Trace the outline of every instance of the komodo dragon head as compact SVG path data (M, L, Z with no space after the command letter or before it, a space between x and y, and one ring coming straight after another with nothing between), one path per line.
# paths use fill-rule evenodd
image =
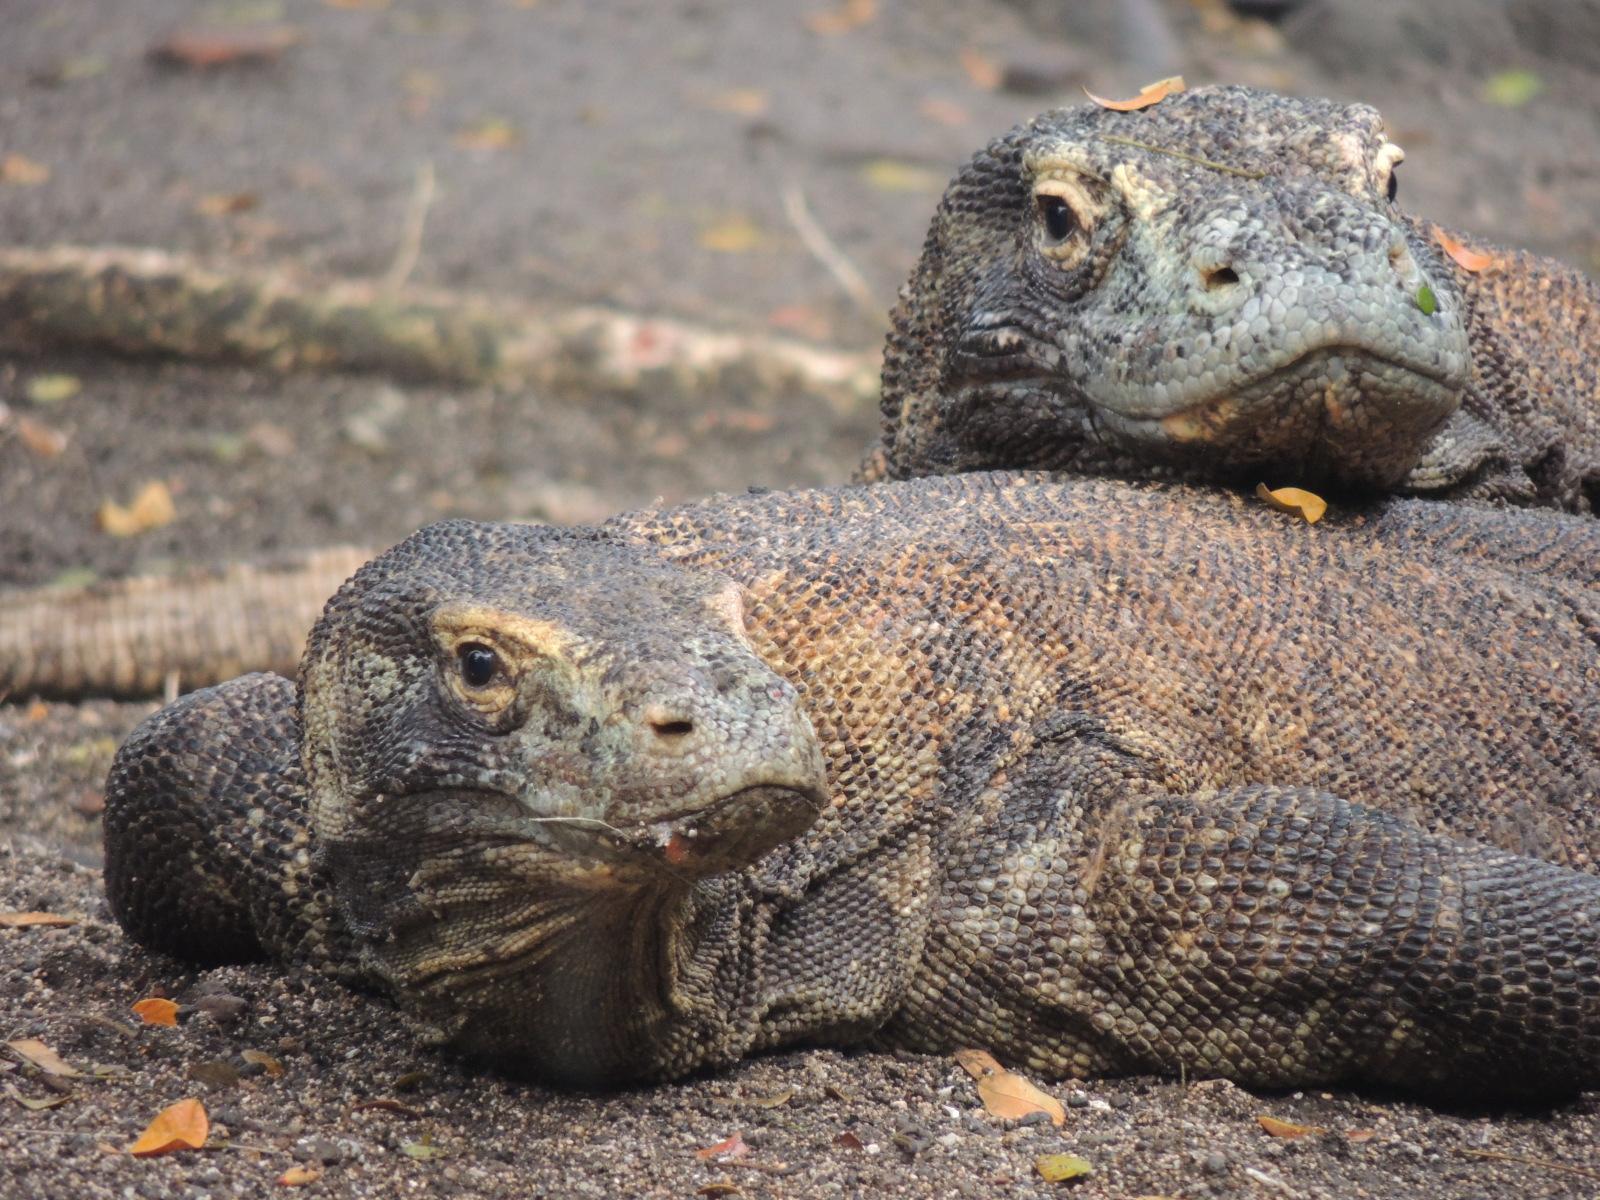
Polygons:
M1256 482L1266 466L1274 481L1357 491L1388 488L1402 478L1460 403L1471 365L1461 296L1433 250L1393 206L1400 149L1385 138L1377 110L1232 87L1195 89L1130 113L1093 106L1047 112L990 144L965 166L943 197L918 266L896 310L884 360L884 439L863 470L869 479L1021 466Z
M312 822L344 916L363 945L364 960L437 1035L469 1051L485 1047L545 1076L589 1082L638 1071L653 1021L683 999L673 991L698 949L695 916L707 878L751 863L811 825L827 794L821 752L793 687L755 656L744 636L741 588L713 572L687 573L599 533L453 522L430 527L365 567L330 602L307 647L301 701Z

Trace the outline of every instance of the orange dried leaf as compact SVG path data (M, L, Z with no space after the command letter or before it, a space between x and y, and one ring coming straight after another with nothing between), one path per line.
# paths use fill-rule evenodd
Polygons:
M35 162L19 154L12 153L0 160L0 182L32 186L44 183L50 179L51 171L48 166Z
M954 1053L953 1059L977 1080L987 1075L1005 1070L995 1058L986 1051L979 1049L963 1049Z
M138 1140L128 1150L134 1156L151 1156L181 1149L197 1149L204 1145L209 1132L209 1121L203 1106L199 1100L191 1098L180 1101L164 1110L152 1121Z
M55 1051L39 1040L30 1038L9 1041L5 1043L11 1050L48 1074L63 1077L77 1077L83 1074L59 1057Z
M969 80L974 86L986 90L992 90L999 87L1003 78L1003 72L995 62L974 48L963 51L959 57L959 61Z
M486 117L454 134L451 139L454 144L465 149L484 151L498 151L516 144L520 137L517 127L508 121L495 117Z
M29 451L42 458L49 459L57 458L65 450L69 440L67 434L50 426L32 420L26 417L19 417L17 421L17 434Z
M290 1168L277 1178L277 1182L280 1186L291 1187L303 1186L315 1182L321 1178L321 1172L305 1166L296 1166Z
M1065 1112L1060 1103L1026 1079L1009 1071L1001 1071L981 1077L977 1084L979 1096L985 1108L990 1114L1003 1119L1019 1119L1035 1112L1045 1112L1057 1126L1065 1123Z
M971 114L962 106L942 99L928 97L920 101L918 105L919 115L941 124L954 127L965 126L972 122Z
M129 506L125 507L110 501L103 503L98 514L99 526L107 533L117 537L131 536L169 524L177 515L171 493L166 484L158 480L147 483Z
M216 33L201 31L179 31L149 51L149 57L166 65L194 68L211 68L239 63L265 63L273 61L286 49L302 39L300 32L289 26L273 26L256 29Z
M37 926L50 927L63 927L78 924L77 919L46 912L8 912L0 914L0 927L16 928Z
M1154 105L1170 95L1182 92L1187 89L1183 76L1173 76L1145 86L1136 97L1126 100L1109 100L1096 95L1084 88L1085 95L1098 106L1111 110L1122 112L1139 110Z
M1320 1127L1302 1125L1286 1122L1264 1114L1258 1116L1258 1121L1263 1129L1272 1136L1287 1139L1294 1139L1326 1132Z
M264 1068L267 1075L274 1078L281 1077L285 1074L285 1069L282 1063L276 1058L264 1052L251 1049L242 1052L241 1057L246 1063L261 1064Z
M712 1146L695 1151L696 1157L703 1160L715 1159L720 1161L740 1158L750 1153L751 1147L743 1140L741 1132L737 1132L726 1139Z
M236 192L234 193L214 193L203 196L195 203L194 208L199 215L217 216L233 214L248 211L258 206L259 198L254 192Z
M1374 1130L1370 1129L1353 1129L1345 1132L1345 1136L1350 1142L1357 1143L1363 1143L1371 1141L1376 1135Z
M151 997L140 1001L132 1006L132 1011L138 1015L145 1024L168 1026L174 1026L178 1024L176 1016L179 1006L171 1000L157 997Z
M804 19L807 26L812 32L825 36L834 36L848 32L871 22L877 14L877 0L846 0L838 9L807 15Z
M1435 227L1434 231L1436 239L1449 257L1464 270L1471 273L1479 272L1495 263L1493 257L1469 249L1439 227Z
M1321 497L1304 489L1294 488L1268 489L1265 484L1259 484L1256 490L1256 496L1273 508L1289 514L1302 517L1308 524L1315 523L1325 515L1327 504Z

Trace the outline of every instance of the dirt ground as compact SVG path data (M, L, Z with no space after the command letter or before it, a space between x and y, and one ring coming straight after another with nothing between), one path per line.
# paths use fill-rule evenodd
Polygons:
M122 244L191 252L223 264L287 266L310 277L375 278L392 269L424 173L436 180L411 281L550 305L593 303L852 349L874 348L945 180L985 138L1088 87L1113 95L1170 72L1376 103L1407 150L1402 201L1433 218L1600 272L1600 30L1591 1L1308 0L1279 28L1191 0L974 0L593 2L552 0L6 0L0 48L0 245ZM97 877L100 791L114 745L154 704L40 704L15 696L0 704L0 910L65 913L75 926L0 929L0 1019L6 1039L39 1038L85 1074L67 1078L0 1061L0 1197L279 1195L278 1178L297 1163L319 1174L308 1196L1033 1196L1071 1187L1080 1196L1585 1196L1600 1193L1600 1094L1537 1113L1461 1113L1363 1091L1252 1095L1232 1086L1140 1078L1054 1088L1069 1106L1063 1127L988 1119L964 1073L945 1060L816 1050L769 1057L716 1077L607 1097L561 1095L501 1078L418 1047L385 1001L260 966L199 973L129 946L108 918ZM121 360L60 346L0 356L0 587L123 575L338 543L381 545L444 515L582 522L628 507L722 490L844 482L876 425L874 406L747 390L465 388L190 362ZM266 62L185 68L147 55L181 28L267 41L289 27L295 40ZM120 1153L161 1108L190 1095L211 1111L213 1148L146 1160ZM156 479L168 485L177 518L136 537L111 537L95 515ZM866 283L853 299L805 245L783 204L795 190ZM1059 1151L1083 1155L1094 1172L1076 1185L1045 1183L1034 1160ZM140 1026L129 1005L160 990L186 1006L178 1027ZM1261 1113L1329 1131L1287 1141L1262 1132ZM244 1010L222 1022L190 1007L217 993L241 997ZM695 1155L739 1131L752 1151L727 1163Z

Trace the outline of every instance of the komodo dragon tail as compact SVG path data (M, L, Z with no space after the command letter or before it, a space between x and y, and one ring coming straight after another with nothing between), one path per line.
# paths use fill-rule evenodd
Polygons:
M53 588L0 593L0 698L33 696L69 700L86 696L146 697L179 687L188 690L213 684L252 670L295 675L307 635L328 597L374 553L360 548L337 547L265 564L248 563L172 576L136 578L73 589Z

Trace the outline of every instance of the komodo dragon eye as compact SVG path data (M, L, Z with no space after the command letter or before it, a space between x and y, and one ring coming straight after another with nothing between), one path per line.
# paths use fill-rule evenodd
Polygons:
M1387 198L1391 203L1397 199L1399 184L1397 173L1392 167L1387 182L1386 192Z
M1080 223L1076 214L1070 205L1060 196L1050 194L1038 194L1035 199L1048 236L1053 243L1065 241L1080 229Z
M491 648L479 643L464 643L456 649L461 678L469 687L480 688L487 686L496 676L500 663L499 655Z

